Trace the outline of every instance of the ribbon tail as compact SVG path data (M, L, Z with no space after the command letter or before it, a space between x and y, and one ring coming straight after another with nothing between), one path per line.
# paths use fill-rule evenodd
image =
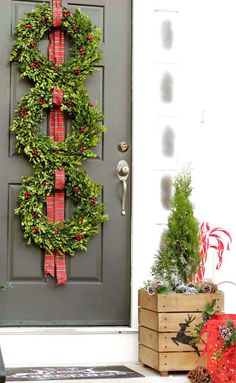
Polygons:
M57 252L55 252L55 256L56 274L57 285L64 284L66 284L67 280L66 265L65 258L65 254ZM55 222L60 222L63 227L64 221L64 200L65 196L64 191L57 191L59 190L55 191ZM62 171L57 171L55 175L56 180L58 184L63 183L59 186L63 186L64 181L65 177L64 170Z
M51 275L54 279L55 275L55 263L54 254L47 251L45 252L44 265L44 272L45 278L47 275ZM55 199L53 194L51 194L47 196L46 201L47 213L48 221L51 223L53 223L55 218Z
M65 259L65 254L61 254L57 252L55 254L56 273L56 275L57 285L66 284L67 282L66 264Z
M53 278L55 278L55 259L54 254L46 253L45 252L44 267L44 272L45 278L48 274L49 275Z

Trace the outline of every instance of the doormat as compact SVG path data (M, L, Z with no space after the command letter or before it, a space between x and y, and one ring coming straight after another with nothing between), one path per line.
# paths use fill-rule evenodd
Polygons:
M107 366L85 367L43 367L21 368L10 368L6 369L7 375L7 381L36 381L59 380L88 379L124 378L145 377L138 373L123 365L113 366Z

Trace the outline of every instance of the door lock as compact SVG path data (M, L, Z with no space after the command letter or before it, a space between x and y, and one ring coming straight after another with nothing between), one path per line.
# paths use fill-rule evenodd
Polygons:
M118 146L118 150L121 152L125 152L128 151L129 147L128 143L123 141L121 142L120 142Z
M120 160L117 166L117 174L118 178L122 183L122 196L121 211L121 215L125 215L126 214L125 207L126 198L127 190L127 180L129 175L130 169L127 162L124 160Z

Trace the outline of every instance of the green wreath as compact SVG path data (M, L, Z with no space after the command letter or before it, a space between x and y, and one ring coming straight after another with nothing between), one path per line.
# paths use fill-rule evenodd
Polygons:
M10 57L11 61L18 61L20 65L20 69L22 76L30 79L39 84L41 88L58 85L60 87L65 86L70 89L83 82L85 78L93 73L95 64L101 59L101 52L99 49L101 42L100 37L101 33L100 29L93 27L87 15L81 12L79 8L75 10L74 14L69 10L64 8L61 28L63 28L72 42L71 55L67 62L60 65L56 65L43 55L39 50L37 45L40 40L47 36L52 28L52 9L50 5L36 5L35 9L27 14L27 17L21 20L17 25L15 34L17 38Z
M65 64L56 65L43 56L37 47L37 43L46 36L52 27L52 7L45 5L38 5L21 20L16 28L16 41L10 57L10 61L18 61L20 65L21 76L31 79L35 84L28 94L21 97L11 129L16 135L16 144L18 152L23 152L32 164L35 170L34 176L23 177L22 186L19 197L19 206L16 211L20 218L24 234L28 244L32 242L41 248L51 252L57 251L73 256L76 249L85 250L90 237L99 231L100 224L107 219L103 205L100 201L101 186L93 183L83 169L78 168L84 159L97 157L91 149L98 144L105 128L102 124L103 117L100 111L92 105L84 85L85 78L97 69L93 65L101 59L100 42L100 30L93 27L88 17L78 9L72 14L68 9L64 8L63 13L62 27L67 33L72 42L71 55ZM53 191L55 170L64 168L66 179L65 193L76 205L73 218L65 221L63 227L60 222L50 223L44 213L44 208L47 196ZM54 108L52 94L54 88L61 88L64 93L61 108L72 120L71 134L62 142L55 142L43 132L40 126L48 110Z
M24 232L24 236L29 245L33 241L37 246L50 252L58 251L73 256L76 249L86 250L90 237L98 232L99 228L99 224L107 218L103 213L103 206L98 200L101 189L101 185L95 185L89 178L84 170L80 169L66 171L66 196L72 199L76 206L73 218L65 221L63 227L60 222L56 223L49 223L44 213L44 209L46 196L50 194L54 187L54 183L53 176L43 177L38 173L33 176L23 178L23 186L20 193L19 200L19 206L15 211L21 218L21 224Z

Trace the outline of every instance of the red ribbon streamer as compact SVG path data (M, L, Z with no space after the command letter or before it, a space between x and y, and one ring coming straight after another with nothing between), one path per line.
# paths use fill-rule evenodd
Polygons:
M64 212L65 202L64 204L65 197L64 193L65 179L65 173L63 169L59 169L55 171L55 192L50 194L46 199L48 221L52 223L56 222L60 222L61 226L64 224ZM54 109L50 112L49 119L49 135L56 141L64 141L65 136L64 117L63 111L61 111L60 106L63 100L63 90L54 88L53 93L53 99ZM57 285L66 283L67 281L65 258L65 254L57 252L51 254L46 252L45 257L44 268L45 276L50 275L54 278L56 277ZM60 29L54 29L50 32L49 41L49 59L56 65L64 63L64 32ZM53 27L60 27L62 20L62 0L53 0ZM60 234L60 230L58 228L58 235Z
M62 0L53 0L53 26L55 27L59 27L61 25L62 21Z

